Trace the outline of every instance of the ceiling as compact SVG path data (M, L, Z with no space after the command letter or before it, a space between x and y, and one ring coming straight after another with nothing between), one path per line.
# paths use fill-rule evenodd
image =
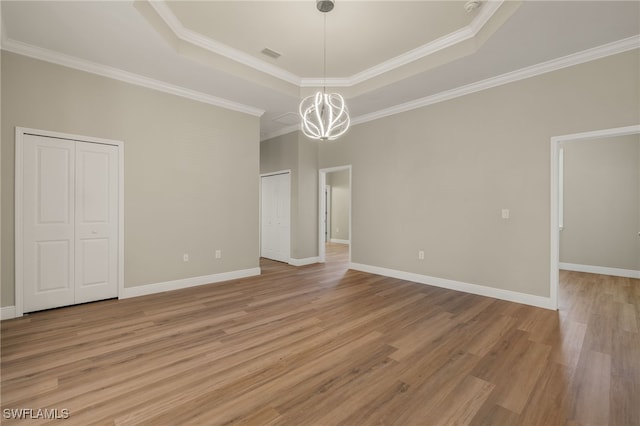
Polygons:
M337 0L334 10L324 15L316 9L314 0L282 1L111 1L107 2L1 1L3 49L101 74L261 116L261 139L296 129L298 101L324 84L344 94L354 122L444 98L472 84L482 88L510 73L526 74L529 67L578 54L590 59L589 50L614 43L606 52L640 47L640 1L482 1L477 9L467 13L464 1L363 1ZM260 52L266 48L281 54L276 60ZM323 65L324 24L326 28L326 72Z

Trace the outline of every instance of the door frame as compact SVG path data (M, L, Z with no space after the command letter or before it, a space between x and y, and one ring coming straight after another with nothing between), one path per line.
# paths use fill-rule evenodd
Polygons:
M331 240L331 196L332 198L331 189L331 185L325 185L325 216L326 214L325 221L326 225L325 234L326 237L325 242L330 242Z
M351 263L352 247L353 241L352 232L352 198L353 190L352 169L352 165L346 165L340 166L319 169L319 188L318 192L319 198L318 223L318 262L323 263L326 261L326 254L324 238L325 232L325 224L323 218L324 213L326 208L325 204L324 189L326 185L326 175L329 173L348 170L349 174L349 198L348 202L349 210L348 220L349 226L349 263Z
M15 261L14 282L14 295L15 317L20 317L24 315L23 270L23 167L24 156L23 151L23 139L25 135L29 135L99 144L118 146L118 277L118 299L124 294L124 142L115 140L42 130L22 127L15 127L15 166L14 231L15 235L14 250Z
M262 178L272 176L285 174L289 176L289 235L289 251L288 256L289 258L288 263L291 263L291 228L292 216L291 212L292 208L291 197L292 192L291 177L291 169L284 169L286 170L274 171L276 172L263 173L259 175L259 222L258 257L261 258L262 256Z
M560 156L561 158L560 150L565 144L609 137L623 136L635 134L640 134L640 125L634 125L622 127L614 128L557 136L552 137L550 147L551 151L550 208L550 303L552 309L558 309L558 293L560 264L559 259L559 252L560 212L562 205L560 198Z

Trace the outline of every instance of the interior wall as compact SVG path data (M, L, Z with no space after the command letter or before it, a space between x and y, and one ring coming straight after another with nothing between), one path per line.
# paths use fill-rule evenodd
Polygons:
M576 142L564 144L564 226L560 234L560 262L572 264L633 270L640 270L640 183L640 134Z
M125 237L125 287L130 287L259 267L259 236L258 224L259 118L18 55L2 51L1 93L2 99L2 196L2 307L14 304L14 133L17 126L125 141L125 210L124 215ZM222 259L215 259L216 249L222 250ZM183 262L183 253L189 253L189 262Z
M349 198L350 194L349 183L349 170L326 173L327 185L331 185L331 222L330 239L345 241L349 241Z
M299 167L298 196L298 251L296 254L296 258L304 259L318 256L318 251L319 237L318 226L319 220L318 215L319 205L318 192L319 188L318 163L318 141L312 140L299 133L298 138L299 147L298 152Z
M637 124L640 119L639 52L635 50L504 85L429 106L353 126L339 141L319 146L319 168L352 164L352 262L545 297L549 297L550 257L550 137L559 135ZM501 219L501 209L510 209L510 219ZM425 260L418 260L418 250L425 250Z
M317 160L318 156L318 143L305 137L300 133L295 132L260 142L260 174L290 169L292 173L291 220L291 257L295 259L306 259L318 256L318 178Z
M291 226L290 235L290 240L291 257L298 258L299 249L297 244L298 239L298 177L299 173L298 168L298 136L295 132L266 141L260 142L260 173L265 174L288 170L291 172L291 185L290 222Z
M4 282L2 271L2 248L3 244L2 219L2 205L1 196L3 192L2 187L2 183L0 180L0 307L14 305L9 301L5 303L5 298L9 298L13 299L13 294L6 293L2 290L4 286L3 282ZM0 128L2 125L1 121L2 113L2 86L1 82L2 74L2 55L0 52ZM0 177L2 177L2 154L1 143L0 146ZM3 28L2 29L3 21L0 11L0 34L2 34ZM0 130L0 138L1 136L1 128Z

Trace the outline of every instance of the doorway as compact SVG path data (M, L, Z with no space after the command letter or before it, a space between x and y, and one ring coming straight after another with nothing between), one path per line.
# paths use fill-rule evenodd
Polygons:
M352 234L352 169L351 165L319 169L319 221L318 225L319 233L318 257L320 262L326 262L328 258L327 253L327 245L336 246L336 252L342 251L346 248L348 252L348 261L351 262Z
M15 240L15 301L16 317L29 312L117 297L124 287L123 236L123 142L16 127Z
M562 149L565 144L598 139L640 134L640 125L616 128L559 136L551 138L551 195L550 204L551 208L550 239L551 243L550 256L550 298L552 309L558 309L558 294L560 263L560 232L565 224L563 218L564 209L561 197L561 182L563 170L561 166L561 159L563 155Z

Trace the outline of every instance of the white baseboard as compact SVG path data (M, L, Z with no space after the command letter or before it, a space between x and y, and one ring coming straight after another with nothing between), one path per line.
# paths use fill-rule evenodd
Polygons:
M560 262L558 267L562 270L590 273L622 277L640 279L640 270L632 270L616 268L605 267L586 265L568 263Z
M402 271L356 263L350 263L350 269L404 280L473 294L529 305L554 310L557 308L553 305L549 297L538 296L502 289L467 283Z
M300 259L290 258L289 262L288 263L293 266L303 266L311 264L318 263L320 258L316 257L310 257L308 258L304 258Z
M346 244L350 244L350 241L348 240L339 239L331 238L330 241L332 243Z
M1 307L0 310L0 320L3 320L15 318L15 306L7 306L5 307Z
M262 272L259 267L249 269L233 271L215 274L163 282L133 287L125 287L123 294L119 295L120 299L142 296L168 291L215 283L258 275Z

